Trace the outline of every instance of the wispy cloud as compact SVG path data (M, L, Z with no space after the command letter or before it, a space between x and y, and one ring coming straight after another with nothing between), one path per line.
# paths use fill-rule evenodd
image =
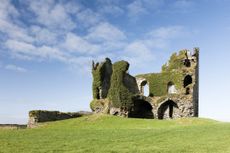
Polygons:
M6 64L5 69L8 70L19 72L27 72L27 68L26 70L25 68L14 65L7 65Z
M176 9L174 10L178 10L179 9L181 11L187 11L191 9L194 4L194 1L188 0L176 0L172 6Z
M180 26L176 25L177 26L172 26L162 27L155 29L153 29L153 30L149 32L148 36L152 37L153 38L168 39L170 39L182 36L188 35L188 31L186 30L184 26Z
M133 63L133 67L140 68L144 66L145 66L146 63L153 62L155 60L154 53L152 49L153 48L148 47L143 41L136 41L129 44L124 48L124 52L122 53L125 59L131 63L132 65Z
M43 25L49 28L59 28L65 30L71 30L75 28L76 26L76 24L74 23L69 15L70 11L69 13L66 7L65 9L65 6L59 3L55 3L55 1L51 0L39 0L37 1L28 1L29 8L35 15L36 21L42 25Z
M136 16L147 12L143 5L142 1L141 0L137 0L131 3L127 6L128 12L130 16Z
M176 26L160 27L145 31L140 37L133 40L129 39L130 35L127 30L117 26L105 18L105 15L109 13L108 11L120 13L126 12L133 17L137 16L143 13L149 13L150 9L156 9L162 5L163 1L158 1L136 0L129 2L127 6L121 1L116 2L108 0L103 4L104 11L96 11L86 7L78 2L73 1L69 1L65 3L61 1L47 0L30 1L28 0L19 2L28 7L20 7L16 8L10 1L4 0L0 8L0 37L5 39L0 43L2 51L6 51L9 56L20 60L39 61L45 61L50 60L62 62L69 65L71 67L76 67L91 70L83 65L89 65L91 59L100 59L107 56L111 57L116 60L125 58L135 65L142 65L148 61L153 61L155 50L164 48L168 45L170 40L187 34L187 29L182 26ZM24 17L27 21L21 21ZM111 10L105 10L111 8Z
M128 16L129 15L131 17L138 17L140 15L150 13L156 12L162 5L163 3L164 5L164 0L149 0L151 1L147 0L134 0L134 1L127 5Z
M64 43L62 44L61 45L62 48L68 50L66 51L73 52L83 54L87 55L85 56L92 54L96 54L100 49L100 47L98 45L94 44L92 44L86 40L82 37L75 35L77 34L72 33L68 33L66 36Z
M94 26L89 29L89 34L87 35L87 39L89 39L91 41L95 42L112 41L116 41L123 40L126 38L125 34L121 30L114 26L110 24L105 22L102 22L98 24L99 25Z
M117 1L111 0L99 0L95 1L97 2L98 9L97 7L99 13L109 15L116 16L123 15L125 12L124 6L122 5L124 1L120 0L115 0Z
M64 53L57 49L58 48L42 45L44 46L37 47L32 44L15 40L7 40L5 44L7 48L12 52L10 53L16 56L14 57L26 57L23 59L37 60L41 60L45 58L46 59L55 59L63 61L65 61L65 53Z

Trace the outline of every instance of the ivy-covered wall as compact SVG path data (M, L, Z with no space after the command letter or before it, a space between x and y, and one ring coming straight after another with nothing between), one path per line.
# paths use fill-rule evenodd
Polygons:
M123 82L124 80L124 78L129 67L129 63L125 61L120 61L113 64L113 71L111 79L111 88L110 88L108 97L109 99L112 103L113 107L117 107L117 108L121 107L128 108L126 109L130 108L131 105L132 107L132 97L135 95L126 87L125 87Z
M180 72L177 71L173 72L168 72L156 73L141 75L136 76L139 77L146 78L149 83L149 88L150 96L162 96L167 95L167 91L168 85L169 82L173 82L176 88L177 89L178 89L182 88L183 84L182 82L183 78L183 74Z
M186 57L186 51L188 50L182 50L178 53L180 54L174 53L172 54L168 62L162 66L162 72L176 70L181 69L184 65L183 61Z
M149 88L150 96L162 96L167 95L168 83L171 82L175 85L176 89L182 89L183 87L184 71L183 73L184 62L183 62L186 57L186 50L182 50L178 53L180 54L174 53L172 54L168 62L162 66L162 72L160 73L158 73L144 74L136 76L137 77L146 78L149 83Z
M110 80L112 72L112 64L110 59L108 58L106 58L105 61L99 64L100 63L93 63L92 67L93 83L92 87L93 93L93 98L95 99L99 99L100 96L103 98L106 98L108 93L108 91L110 87ZM99 97L99 90L103 90L101 92L101 94Z

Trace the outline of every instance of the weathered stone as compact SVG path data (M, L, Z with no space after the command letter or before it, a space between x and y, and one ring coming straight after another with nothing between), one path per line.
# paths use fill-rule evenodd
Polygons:
M77 112L67 112L67 113L56 111L37 110L33 110L29 112L29 120L27 126L27 127L32 128L37 126L37 123L52 121L62 120L67 119L73 118L80 117L84 115L89 115L93 113L91 112L87 112L83 111Z
M28 126L27 125L19 124L0 124L0 129L24 129Z
M104 86L109 87L105 89L110 93L110 97L107 99L107 97L99 96L100 100L106 99L109 100L108 105L105 106L100 104L92 109L96 113L100 112L108 113L112 115L115 115L127 117L148 118L154 118L163 119L172 118L189 117L198 116L199 90L199 49L195 47L193 55L189 50L182 50L178 55L175 53L171 56L169 61L164 65L162 67L162 73L152 73L139 75L134 77L127 73L129 66L128 62L124 61L116 62L114 66L108 58L106 61L110 61L110 65L106 71L111 72L102 74L101 78L103 78L97 82L105 82ZM148 84L150 93L146 96L144 96L144 86ZM106 62L103 62L95 66L93 63L93 72L97 71L97 67L104 64ZM115 71L111 71L111 67L115 68ZM100 94L100 90L104 90L102 88L98 88ZM104 81L104 78L107 78L107 81ZM108 84L112 82L113 84L114 85ZM109 79L113 79L112 81ZM115 83L111 81L117 82ZM106 111L104 111L106 107ZM95 74L94 77L95 80Z

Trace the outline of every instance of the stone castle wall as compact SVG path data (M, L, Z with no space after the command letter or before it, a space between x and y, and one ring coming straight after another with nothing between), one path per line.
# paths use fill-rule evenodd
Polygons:
M156 118L161 119L187 117L198 116L199 92L199 49L195 48L192 54L189 50L182 50L178 53L174 53L166 64L162 66L162 71L159 73L152 73L137 75L135 78L128 73L129 63L125 61L120 61L113 64L107 58L105 62L96 65L101 69L97 69L102 79L103 78L111 78L109 87L108 92L108 96L102 97L103 96L98 96L92 101L91 106L100 106L100 109L98 109L91 107L93 111L98 110L97 112L103 112L126 117L149 118ZM109 70L102 69L104 64L109 61L110 65L111 63L112 70L109 77L101 74ZM93 69L93 76L94 82L103 82L95 73L95 69ZM144 94L145 85L148 85L149 89L149 94ZM103 84L98 84L98 88L101 89ZM101 105L103 101L107 103L102 105ZM97 91L93 90L94 95ZM93 89L95 89L94 87L95 83L93 83Z

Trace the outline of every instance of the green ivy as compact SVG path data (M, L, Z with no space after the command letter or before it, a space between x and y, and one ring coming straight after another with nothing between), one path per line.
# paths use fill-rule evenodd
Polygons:
M139 75L136 77L141 77L145 78L149 82L150 94L150 95L157 96L162 96L167 95L167 92L168 84L170 81L174 83L176 88L178 89L182 88L183 84L182 77L183 79L183 74L181 72L175 71L173 72L169 72L155 73L143 75Z
M94 68L92 69L93 81L92 89L93 91L93 98L96 99L97 99L98 93L98 87L101 87L103 82L106 69L106 65L109 64L110 64L111 60L110 62L110 59L107 59L105 62L101 63L94 69Z
M186 57L186 50L181 50L177 56L177 53L173 53L170 58L167 64L164 64L162 67L162 72L176 70L181 69L184 65L183 61Z
M129 67L129 63L125 61L120 61L113 64L113 73L111 79L111 87L109 91L109 96L108 96L110 101L111 101L113 106L118 108L121 107L130 108L131 105L132 107L132 97L135 95L132 93L124 86L123 81L125 74Z

